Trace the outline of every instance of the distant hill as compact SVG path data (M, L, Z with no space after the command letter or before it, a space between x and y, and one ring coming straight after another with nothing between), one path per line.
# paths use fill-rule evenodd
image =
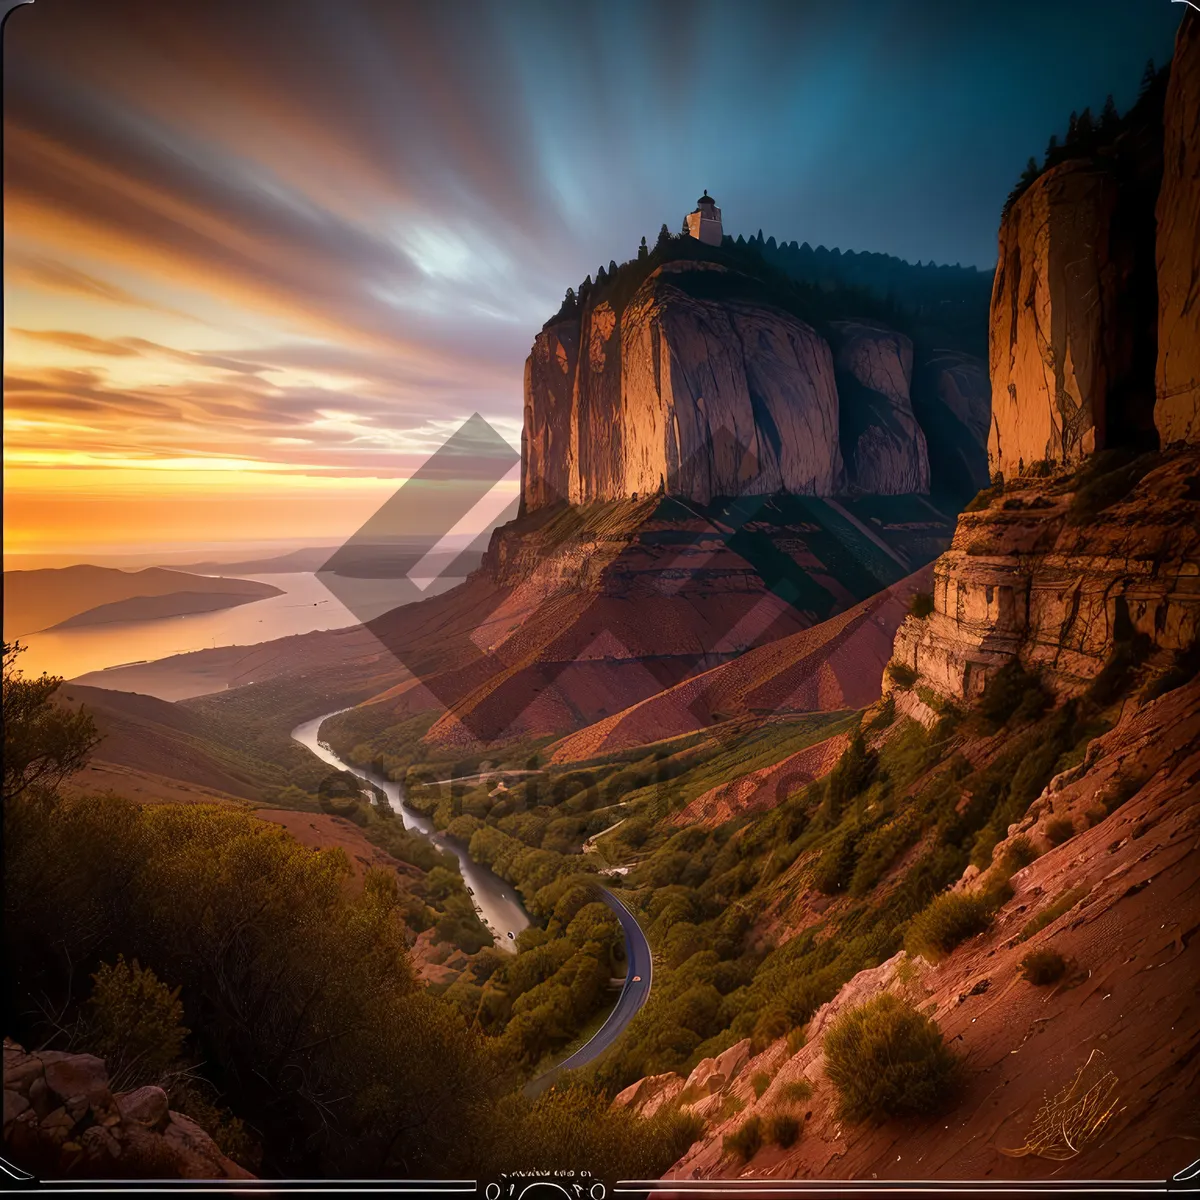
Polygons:
M175 615L183 611L205 611L280 594L279 589L255 581L208 577L156 567L131 572L85 564L64 568L5 572L3 630L7 639L52 628L95 610L139 598L175 596L188 593L193 599L215 595L224 597L224 604L175 609L172 614L167 606L153 612L154 606L142 606L141 616L101 616L99 620L144 619L150 616Z
M97 606L75 615L50 628L62 629L158 619L216 611L237 606L284 593L280 589L267 585L259 585L263 590L259 595L227 591L177 592L164 595L138 596Z

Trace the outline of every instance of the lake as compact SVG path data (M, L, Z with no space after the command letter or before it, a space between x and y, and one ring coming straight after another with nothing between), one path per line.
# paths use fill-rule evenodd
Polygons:
M28 649L19 662L26 675L46 673L71 678L125 664L150 661L193 651L229 646L248 646L288 636L357 625L359 619L334 597L313 572L294 573L242 575L237 578L254 579L280 588L284 594L219 611L132 622L118 622L24 635L19 639ZM456 577L437 581L422 594L432 596L462 581Z

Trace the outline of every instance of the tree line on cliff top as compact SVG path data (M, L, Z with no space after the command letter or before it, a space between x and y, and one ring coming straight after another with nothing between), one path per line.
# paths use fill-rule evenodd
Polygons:
M958 265L911 264L890 254L847 251L766 237L761 230L750 238L726 236L720 247L706 245L684 232L672 234L664 223L652 248L643 240L636 256L620 264L611 261L575 288L569 288L559 309L542 328L581 318L584 311L606 302L619 316L640 287L663 263L686 261L715 262L739 278L723 282L725 292L756 285L753 294L739 295L789 311L819 329L829 320L874 319L914 339L981 356L985 355L992 272ZM722 286L708 279L708 290ZM697 287L694 276L687 288Z
M1088 160L1124 169L1144 158L1148 142L1161 146L1163 109L1169 74L1169 64L1157 69L1152 59L1145 66L1136 102L1124 114L1120 114L1110 92L1098 117L1092 114L1090 107L1070 114L1066 132L1061 141L1057 133L1052 134L1040 162L1032 155L1003 207L1006 216L1018 199L1048 170L1065 162Z

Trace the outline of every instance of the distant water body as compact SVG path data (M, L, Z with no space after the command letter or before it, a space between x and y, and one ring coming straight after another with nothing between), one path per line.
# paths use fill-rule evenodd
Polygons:
M140 621L78 627L22 636L19 641L28 648L20 663L27 676L46 671L69 679L120 665L154 660L193 651L230 646L246 646L313 631L342 628L357 624L359 620L333 596L313 572L237 576L267 583L281 589L284 594L219 611ZM435 585L424 594L428 596L446 589ZM447 587L459 582L455 579L444 581Z

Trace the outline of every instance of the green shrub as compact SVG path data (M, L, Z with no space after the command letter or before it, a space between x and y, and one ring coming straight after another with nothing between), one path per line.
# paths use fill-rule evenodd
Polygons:
M749 1161L756 1154L763 1144L763 1123L758 1115L751 1115L734 1132L726 1135L723 1140L723 1150L738 1157L743 1161Z
M910 605L909 611L911 615L918 619L923 619L932 613L935 608L933 595L923 592L918 592L913 595Z
M812 879L813 885L824 894L831 895L846 891L854 874L857 858L858 828L853 824L837 833L832 842L825 848L815 866Z
M866 896L875 886L899 856L915 843L921 832L920 818L910 809L901 816L874 830L862 840L849 884L850 893L856 897Z
M889 678L896 686L905 689L911 689L916 681L916 672L906 664L898 662L892 662L887 665L886 671Z
M986 510L997 497L1002 494L1004 486L1002 475L993 485L980 491L964 507L963 512L970 513Z
M751 1077L751 1082L756 1098L760 1098L770 1084L771 1080L771 1075L765 1071L757 1071Z
M1111 789L1105 796L1103 800L1103 808L1105 816L1110 815L1140 791L1150 779L1150 772L1140 772L1132 775L1127 775L1119 773Z
M1068 841L1076 832L1074 822L1069 817L1060 817L1049 821L1045 827L1045 833L1052 846L1056 847Z
M939 1026L907 1003L887 993L840 1016L824 1039L826 1073L839 1093L839 1117L852 1122L881 1122L889 1118L932 1113L945 1106L957 1089L959 1062L945 1044Z
M1030 839L1024 835L1018 835L1010 840L1005 847L1001 857L1001 867L1010 875L1030 864L1037 859L1038 855L1037 851Z
M1040 705L1044 707L1046 699L1039 677L1036 673L1026 671L1018 659L1013 658L988 678L981 696L977 704L977 710L984 719L997 726L1005 725L1025 705L1023 715L1037 715L1030 711Z
M767 1122L767 1140L785 1149L792 1147L800 1136L801 1124L797 1118L788 1114L779 1113L771 1116Z
M790 1056L794 1056L806 1043L807 1031L807 1025L794 1027L787 1035L787 1051Z
M949 953L963 941L987 929L991 923L992 915L987 898L979 893L947 892L934 898L932 902L914 918L909 928L905 943L908 953L920 954L928 959L935 960Z
M1044 910L1025 925L1018 937L1018 942L1024 942L1072 908L1088 894L1087 886L1077 886L1063 892Z
M1041 986L1057 982L1066 973L1066 961L1061 954L1045 946L1027 953L1019 965L1023 978L1034 985Z
M142 968L136 959L128 964L121 954L114 965L102 964L93 976L93 987L85 1018L86 1050L106 1060L114 1090L122 1090L157 1081L179 1060L188 1031L182 1024L184 1012L179 988L171 989L161 982L152 970Z
M813 1096L813 1089L811 1084L806 1078L787 1082L780 1087L778 1095L781 1102L792 1103L805 1103Z

